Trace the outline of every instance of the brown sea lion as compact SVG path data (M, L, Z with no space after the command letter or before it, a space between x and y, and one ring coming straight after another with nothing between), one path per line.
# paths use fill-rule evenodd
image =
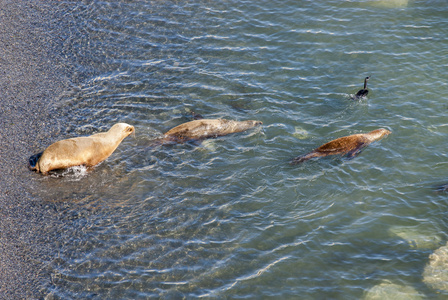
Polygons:
M54 143L41 153L35 155L30 158L30 169L41 173L45 175L51 170L62 169L80 165L93 166L103 161L111 155L122 141L127 136L134 132L134 127L125 123L117 123L110 128L109 131L95 134L85 137L79 137L62 140Z
M295 158L292 160L292 164L297 164L308 160L314 158L318 157L322 157L330 155L345 154L350 158L352 158L358 154L366 147L371 143L378 140L391 133L389 130L383 129L377 129L368 133L362 134L356 134L339 138L331 141L315 149L309 153Z
M187 122L173 128L164 134L163 142L171 142L182 143L191 140L200 140L222 136L233 133L241 132L262 124L262 122L254 120L241 121L237 121L222 119L201 119Z

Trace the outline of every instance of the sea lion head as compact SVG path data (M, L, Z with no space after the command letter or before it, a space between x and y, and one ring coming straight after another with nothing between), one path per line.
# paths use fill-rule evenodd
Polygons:
M258 126L264 124L260 121L256 120L245 120L247 121L242 121L236 122L242 127L246 127L246 129L247 129Z
M380 139L384 137L385 136L389 135L392 132L386 129L381 128L372 131L368 133L369 137L372 141L375 141Z
M231 123L228 124L232 124L232 132L239 132L243 131L262 125L262 122L257 120L248 120L244 121L226 121Z
M252 120L254 128L256 126L258 126L264 124L261 122L263 121Z
M118 138L120 141L122 140L128 136L133 133L135 133L135 129L134 126L124 123L116 123L111 127L107 133L110 137L111 136Z

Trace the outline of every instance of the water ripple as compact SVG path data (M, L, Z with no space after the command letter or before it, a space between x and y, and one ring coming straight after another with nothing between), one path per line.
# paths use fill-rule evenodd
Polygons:
M79 85L60 102L65 114L61 136L70 137L106 130L115 122L128 122L136 127L136 138L126 138L111 157L85 175L38 179L48 205L60 214L66 231L61 233L61 252L49 264L54 282L49 293L56 298L211 298L262 297L294 298L299 294L306 298L359 299L379 281L392 280L414 287L430 298L441 297L422 283L421 275L432 246L446 241L445 194L432 191L433 183L446 183L445 144L447 134L443 55L446 48L446 9L438 2L410 2L398 7L386 7L377 1L330 1L262 2L156 1L137 2L115 1L64 3L72 9L67 15L73 25L64 44L65 53L77 61L84 71ZM263 121L263 128L205 141L199 145L188 144L152 147L151 142L173 127L190 120L193 111L209 118L254 119ZM372 130L380 127L392 130L391 136L372 144L353 160L336 157L327 157L296 166L288 165L291 159L338 137ZM368 98L358 102L348 98L362 87L364 77L370 75ZM431 245L419 238L427 234L437 237Z

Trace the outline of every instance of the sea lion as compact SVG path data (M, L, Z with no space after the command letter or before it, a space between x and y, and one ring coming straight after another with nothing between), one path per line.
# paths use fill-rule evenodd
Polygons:
M183 143L192 140L200 140L222 136L233 133L241 132L262 124L262 122L254 120L240 121L221 119L200 119L184 123L173 128L164 134L163 143L168 142Z
M366 97L369 91L368 92L367 86L367 82L370 78L370 76L369 76L365 78L364 83L364 88L358 91L353 97L353 99L357 100L361 98Z
M127 136L134 132L134 127L125 123L117 123L110 128L109 131L95 134L85 137L79 137L67 139L56 142L51 145L41 153L34 155L30 158L30 169L41 173L45 175L51 170L68 168L73 166L84 165L90 167L98 164L103 161L111 155L122 141Z
M297 164L308 160L317 157L322 157L330 155L345 154L350 158L352 158L358 154L366 147L371 143L378 140L391 133L389 130L383 129L377 129L368 133L362 134L356 134L335 139L315 149L307 154L297 157L292 160L292 164Z

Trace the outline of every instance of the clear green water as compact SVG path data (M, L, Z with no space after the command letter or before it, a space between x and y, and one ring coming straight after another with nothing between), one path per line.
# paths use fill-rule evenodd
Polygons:
M98 299L192 298L363 299L374 286L388 282L407 288L406 300L415 295L432 299L446 299L448 291L437 291L424 283L422 275L431 253L447 241L447 194L435 192L434 186L447 182L447 126L448 7L445 1L144 1L64 2L71 25L63 52L78 63L86 80L61 100L61 108L66 112L61 122L61 136L68 137L91 134L108 128L117 121L135 125L136 137L127 138L108 160L89 172L70 173L61 178L36 176L49 209L56 209L61 217L59 251L49 265L53 283L48 292L50 298L65 299L71 298ZM188 145L148 148L150 142L171 128L189 120L192 110L209 118L254 119L264 122L263 128L207 141L200 146ZM337 137L369 131L382 127L391 130L392 134L367 148L353 160L331 157L295 166L288 165L289 160ZM364 77L370 75L368 99L356 102L348 97L362 87Z

